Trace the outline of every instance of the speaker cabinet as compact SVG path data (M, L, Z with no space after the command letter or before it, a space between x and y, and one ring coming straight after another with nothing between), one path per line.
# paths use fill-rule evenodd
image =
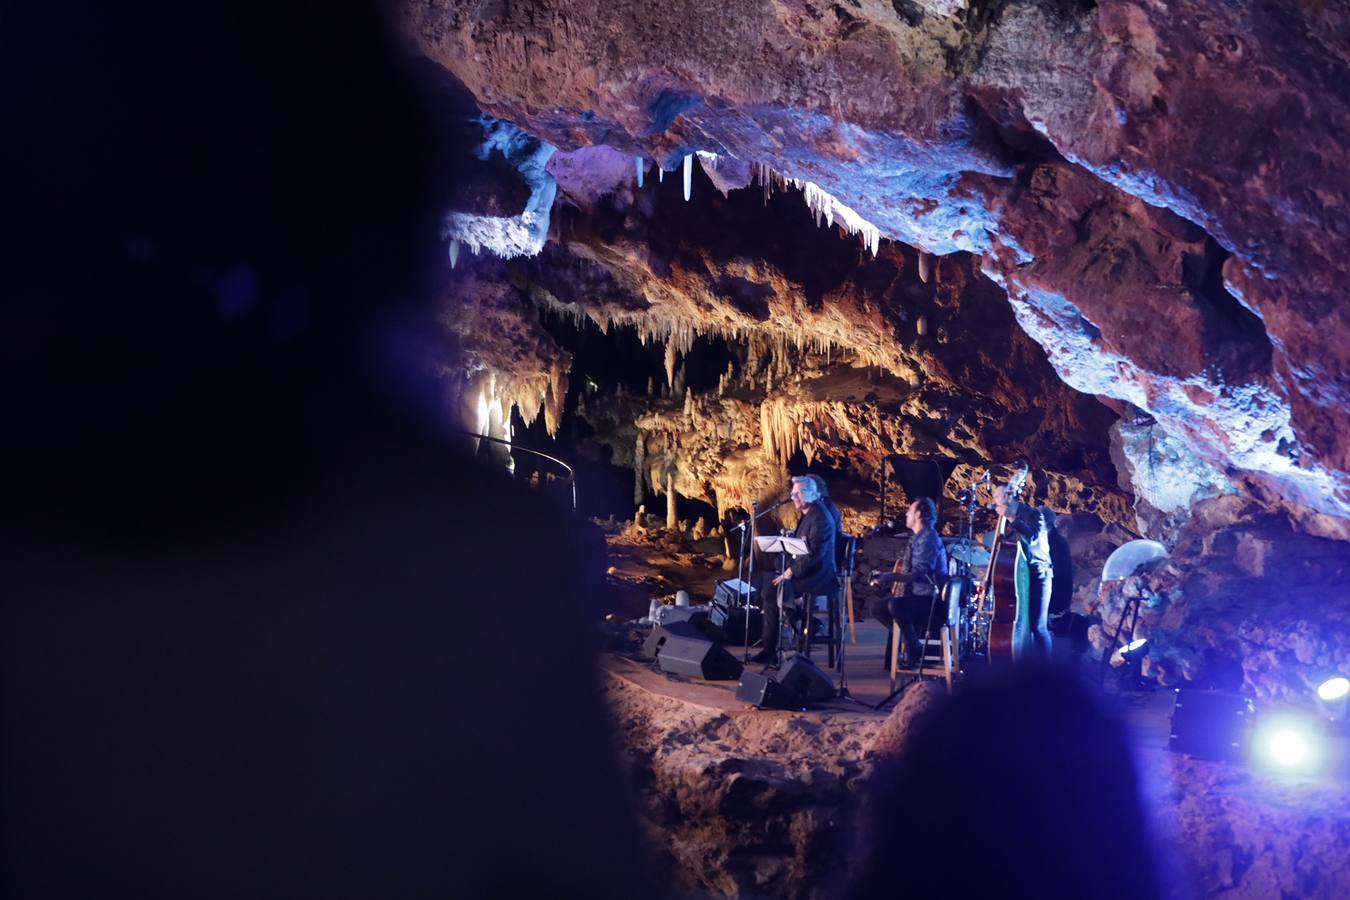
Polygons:
M806 702L823 702L833 699L836 694L832 679L812 663L808 658L798 655L788 660L780 672L779 679L783 686Z
M665 643L672 637L703 638L707 637L698 625L687 620L677 620L664 625L658 625L654 627L644 643L644 655L653 658L658 658Z
M1204 758L1233 760L1241 758L1248 740L1251 721L1254 714L1254 705L1248 697L1234 692L1178 689L1176 693L1168 749Z
M741 676L736 696L737 700L760 708L787 709L801 709L801 704L796 696L771 676L752 672L744 672Z
M657 657L660 668L665 672L703 678L707 680L734 680L741 675L742 665L725 649L700 635L695 637L672 636L664 642Z

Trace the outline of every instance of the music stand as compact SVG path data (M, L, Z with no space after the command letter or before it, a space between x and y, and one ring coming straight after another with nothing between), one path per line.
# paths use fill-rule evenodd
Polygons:
M784 557L788 555L795 556L805 556L809 554L809 548L804 540L786 535L760 536L755 538L756 548L762 553L778 553L779 576L783 574L785 568ZM779 633L776 640L776 661L781 661L783 645L782 638L783 625L786 619L783 604L784 585L780 581L776 601L779 615L778 620Z

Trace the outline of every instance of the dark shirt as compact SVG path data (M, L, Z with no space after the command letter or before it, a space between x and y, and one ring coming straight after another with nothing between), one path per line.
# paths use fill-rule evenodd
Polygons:
M837 521L818 500L808 505L797 525L794 535L807 543L808 555L795 558L792 565L794 590L799 594L817 595L831 591L836 587L836 551Z

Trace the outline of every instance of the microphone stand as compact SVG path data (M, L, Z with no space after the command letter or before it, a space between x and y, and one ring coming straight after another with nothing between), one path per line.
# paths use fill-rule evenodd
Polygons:
M749 638L750 622L749 595L752 588L755 568L754 561L755 540L757 536L756 520L789 502L790 498L778 501L764 510L759 510L759 500L751 500L751 514L750 518L731 529L741 531L741 552L744 558L748 558L748 568L742 559L738 559L738 579L743 567L746 567L746 577L741 580L741 604L745 620L743 663L748 665L750 642ZM750 538L747 546L746 537L747 524Z

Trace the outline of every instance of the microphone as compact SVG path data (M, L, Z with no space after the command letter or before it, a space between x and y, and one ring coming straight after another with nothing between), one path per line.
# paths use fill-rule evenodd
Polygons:
M791 496L778 501L767 507L757 510L752 518L756 519L765 515L773 511L791 501ZM745 529L749 525L751 518L748 518L730 529L729 532L733 532Z

